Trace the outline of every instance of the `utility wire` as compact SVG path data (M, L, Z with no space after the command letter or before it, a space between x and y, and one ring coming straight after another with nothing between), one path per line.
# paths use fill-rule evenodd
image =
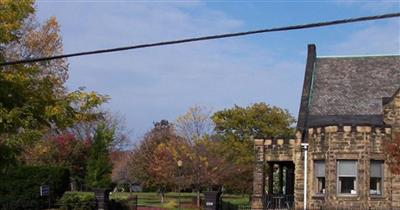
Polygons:
M74 57L86 55L106 53L112 52L129 50L141 48L145 48L168 45L172 45L176 44L192 42L207 40L217 39L240 36L263 33L282 31L296 30L303 29L321 27L342 24L382 19L400 17L400 13L389 13L381 15L373 16L368 16L336 20L331 21L289 26L280 27L265 29L248 31L244 32L229 33L217 35L213 35L193 38L182 39L178 40L166 41L153 43L122 47L105 49L90 51L81 52L68 54L45 57L26 59L21 60L11 61L0 63L0 66L6 66L16 64L31 63L35 62L66 58L70 57Z

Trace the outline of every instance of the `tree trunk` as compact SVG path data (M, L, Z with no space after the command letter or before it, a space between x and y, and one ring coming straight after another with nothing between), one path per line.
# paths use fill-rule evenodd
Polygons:
M200 190L198 187L197 192L197 203L196 204L199 209L200 207Z
M159 193L160 193L160 197L161 201L160 201L162 205L164 202L164 189L162 188L160 188Z

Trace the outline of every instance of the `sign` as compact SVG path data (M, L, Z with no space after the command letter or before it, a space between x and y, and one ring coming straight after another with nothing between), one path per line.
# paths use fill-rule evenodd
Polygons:
M50 190L48 185L41 185L40 188L40 196L49 196L49 192Z
M212 202L206 202L206 206L213 206L215 204Z

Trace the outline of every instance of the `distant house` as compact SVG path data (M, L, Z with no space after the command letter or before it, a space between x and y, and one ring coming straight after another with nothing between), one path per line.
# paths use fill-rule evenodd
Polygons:
M252 209L295 208L302 208L305 202L307 208L316 209L327 207L354 209L400 209L400 176L391 173L388 164L388 156L384 150L385 143L391 140L395 134L400 134L400 55L354 56L332 57L317 57L315 45L308 45L308 54L297 128L296 139L283 139L275 138L255 139L255 147L257 154L257 159L254 175L252 202Z

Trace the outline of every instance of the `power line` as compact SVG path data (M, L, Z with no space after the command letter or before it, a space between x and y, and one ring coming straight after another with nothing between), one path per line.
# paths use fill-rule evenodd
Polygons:
M381 15L373 16L368 16L336 20L331 21L297 25L288 26L265 29L255 30L243 32L230 33L215 35L183 39L177 40L167 41L145 44L123 47L104 49L91 51L87 51L75 53L60 55L45 57L26 59L21 60L11 61L0 63L0 66L4 66L16 64L30 63L64 58L81 56L86 55L106 53L112 52L129 50L141 48L145 48L168 45L208 40L217 39L255 34L272 32L285 31L313 28L320 27L343 24L366 21L382 19L398 17L400 16L400 13L390 13Z

